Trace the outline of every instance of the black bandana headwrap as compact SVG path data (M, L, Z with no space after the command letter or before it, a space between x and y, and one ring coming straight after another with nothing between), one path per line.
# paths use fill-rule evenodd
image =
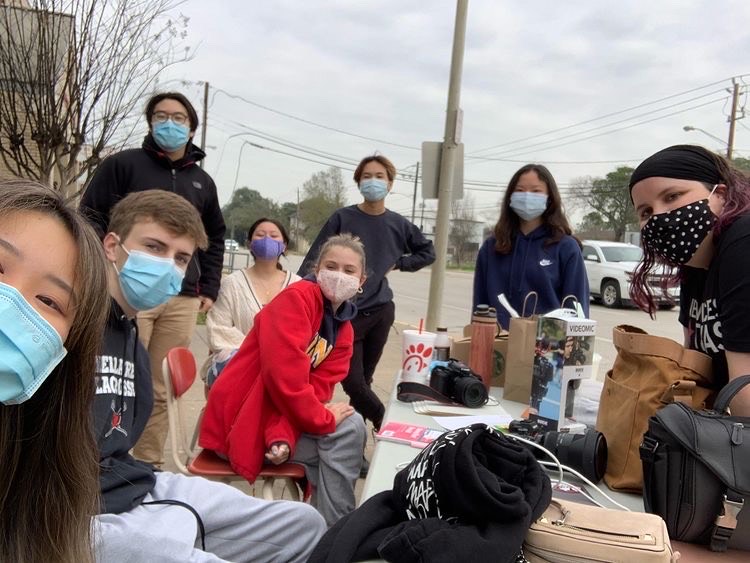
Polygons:
M649 177L662 177L703 182L713 185L724 182L714 160L709 155L707 150L694 145L676 145L664 149L647 158L632 173L629 185L631 190L636 183Z

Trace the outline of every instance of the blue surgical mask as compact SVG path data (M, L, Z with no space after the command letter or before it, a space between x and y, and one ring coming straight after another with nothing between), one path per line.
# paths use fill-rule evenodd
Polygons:
M250 244L250 250L256 259L271 260L275 260L283 253L285 246L283 242L267 236L261 239L253 239Z
M153 308L166 302L173 297L179 294L185 273L178 267L172 259L157 257L145 252L135 250L129 251L123 247L128 254L128 258L119 273L119 279L124 298L133 309L140 311Z
M180 149L188 143L190 130L188 126L174 123L170 118L166 122L152 124L152 135L158 146L166 152L174 152Z
M0 282L0 353L0 402L6 405L20 404L31 398L52 371L66 355L62 340L57 332L25 299L15 288Z
M529 192L517 192L511 193L510 206L521 219L528 221L533 220L541 216L547 208L548 199L548 195L544 194Z
M381 179L371 178L360 181L359 190L367 202L375 202L383 200L388 193L388 186L387 182Z

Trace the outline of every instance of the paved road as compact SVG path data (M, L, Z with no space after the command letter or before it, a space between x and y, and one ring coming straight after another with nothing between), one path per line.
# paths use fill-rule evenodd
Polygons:
M602 356L601 365L611 366L616 355L611 339L613 327L624 324L637 326L652 334L668 337L682 343L682 330L678 322L678 309L658 312L656 320L651 320L648 315L634 308L620 309L609 309L599 305L591 304L591 318L598 321L597 332L596 352ZM415 273L393 272L388 276L394 295L396 306L396 319L401 323L417 327L420 319L426 317L430 278L430 270L426 269ZM443 303L439 324L448 328L450 333L459 334L470 319L473 272L448 271L445 278ZM302 255L289 255L287 267L295 271L302 262ZM248 258L244 256L237 256L236 263L243 266Z

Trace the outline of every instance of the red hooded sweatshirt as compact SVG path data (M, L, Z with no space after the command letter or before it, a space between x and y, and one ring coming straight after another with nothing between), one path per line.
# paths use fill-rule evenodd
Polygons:
M335 384L347 376L352 351L353 331L350 321L356 314L356 306L346 301L334 316L330 302L324 298L317 282L304 279L287 287L257 314L253 326L239 350L223 370L210 391L202 423L199 444L227 457L236 472L252 483L260 472L266 452L274 442L287 442L293 454L300 433L322 435L335 430L335 417L324 405L331 400Z

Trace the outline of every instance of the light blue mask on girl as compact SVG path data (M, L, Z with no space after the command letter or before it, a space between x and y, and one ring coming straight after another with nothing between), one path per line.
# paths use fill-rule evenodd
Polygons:
M511 193L510 206L521 219L528 221L535 219L541 216L547 208L548 200L548 195L544 194L529 192L517 192Z
M129 256L119 273L120 286L127 303L135 310L140 311L153 308L166 302L180 293L185 272L176 266L175 262L171 259L154 256L148 253L136 250L129 251L123 247Z
M370 179L362 180L359 185L359 190L367 202L375 202L383 200L388 193L388 184L383 179L371 178Z
M152 135L158 146L167 152L174 152L186 145L189 139L189 135L190 131L188 126L175 123L169 118L166 122L152 124Z
M20 404L31 398L36 391L65 356L66 352L59 334L25 299L15 288L0 282L0 353L0 402L6 405Z

